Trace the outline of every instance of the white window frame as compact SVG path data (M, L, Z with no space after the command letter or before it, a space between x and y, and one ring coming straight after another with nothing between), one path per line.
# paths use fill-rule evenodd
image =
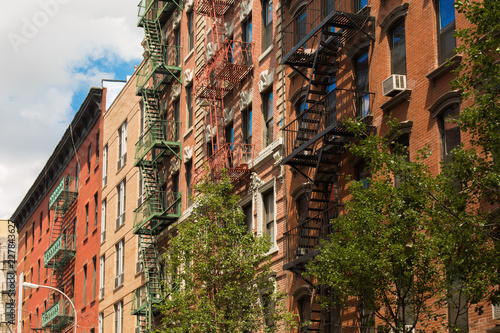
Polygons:
M124 178L117 187L117 210L116 229L117 229L123 225L125 221L126 199L126 182Z
M272 239L272 245L269 253L273 253L278 251L277 240L276 242L277 232L277 223L276 216L277 212L276 199L276 180L274 176L272 179L262 185L258 188L257 199L257 233L260 235L265 234L265 230L263 214L264 206L263 199L263 195L267 192L272 189L274 198L274 239Z
M123 331L123 300L120 300L120 301L116 303L114 307L115 313L115 333L122 333Z
M103 187L106 186L107 182L108 156L108 145L106 144L103 149L103 161L102 180L102 185Z
M102 312L100 312L98 316L98 333L104 333L104 313Z
M100 262L99 281L99 299L103 298L105 293L105 257L104 255L100 257Z
M117 170L121 169L125 164L127 160L127 121L124 121L120 127L118 131L118 138L119 136L118 142L119 144L118 155Z
M106 239L106 215L107 203L107 199L104 199L101 204L101 237L100 235L101 243L103 243Z
M124 263L125 259L124 248L124 239L121 239L115 246L115 253L116 257L115 263L116 261L115 280L115 288L117 288L123 285L124 283Z
M240 200L239 204L242 209L243 209L243 207L250 205L253 213L254 212L255 204L255 203L253 199L253 195L249 194ZM252 225L251 232L255 232L256 228L255 222L255 218L253 214L252 215Z

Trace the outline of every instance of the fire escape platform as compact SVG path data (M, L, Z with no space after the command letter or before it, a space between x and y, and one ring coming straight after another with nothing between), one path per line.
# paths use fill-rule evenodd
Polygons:
M160 202L152 202L153 199L145 200L142 205L135 210L135 217L133 231L136 234L154 235L159 233L177 220L181 214L181 202L182 194L178 193L169 192L160 194L167 197L170 202L164 204Z
M304 38L294 44L291 50L285 50L286 53L282 60L282 64L302 66L306 65L314 60L315 49L308 49L306 46L309 41L320 33L322 29L330 27L335 28L336 32L330 32L331 35L324 44L319 45L320 57L322 52L326 54L336 51L331 47L334 45L342 45L359 31L365 24L369 20L374 21L373 17L359 14L355 14L337 10L333 10L322 20L311 29ZM284 34L292 34L296 38L294 31L296 22L292 21L284 30Z

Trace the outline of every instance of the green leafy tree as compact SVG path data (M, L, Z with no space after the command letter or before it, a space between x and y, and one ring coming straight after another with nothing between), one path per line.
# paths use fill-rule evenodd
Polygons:
M196 188L199 193L195 200L193 211L189 218L177 226L177 234L172 237L166 250L165 261L167 281L165 285L167 296L159 307L162 314L162 325L161 332L244 332L260 330L267 332L273 332L279 329L289 316L283 310L283 295L275 290L275 279L270 270L270 259L267 254L271 245L267 237L247 232L244 214L238 203L240 199L233 194L233 186L228 178L224 178L221 182L215 183L205 178Z
M360 141L350 147L352 153L361 157L366 161L371 173L370 181L351 181L349 187L351 197L345 206L345 214L332 221L334 232L329 241L322 244L321 252L308 267L308 272L318 277L320 284L331 287L337 295L337 305L345 306L350 298L357 297L363 308L362 313L370 313L396 332L408 332L415 328L423 328L436 320L447 326L459 328L459 318L472 306L481 313L481 300L494 297L496 292L491 287L499 283L496 268L500 264L498 250L481 226L485 224L485 216L477 214L474 208L478 200L460 190L461 183L446 173L433 175L426 164L426 159L431 152L425 147L412 162L407 158L406 147L392 143L377 135L363 136L366 131L364 124L358 121L352 125L352 130L360 135ZM447 304L453 308L454 317L446 318L446 311L439 311ZM364 318L361 322L366 325L374 325ZM393 130L398 131L395 120L392 125Z

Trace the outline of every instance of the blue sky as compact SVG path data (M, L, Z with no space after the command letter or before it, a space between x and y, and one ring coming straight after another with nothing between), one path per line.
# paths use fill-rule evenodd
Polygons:
M91 87L100 87L102 79L124 80L141 61L143 50L141 46L144 31L137 27L137 6L140 0L56 0L12 1L0 0L0 62L2 66L0 77L0 219L9 218L18 206L40 172Z

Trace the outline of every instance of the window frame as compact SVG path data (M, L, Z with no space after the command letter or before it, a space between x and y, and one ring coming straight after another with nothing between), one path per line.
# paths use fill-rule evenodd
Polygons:
M262 14L262 52L264 52L269 48L273 47L273 0L261 0Z
M120 127L118 131L118 142L119 146L118 149L118 155L117 170L120 170L125 164L127 160L127 129L128 125L126 120L125 120Z
M106 260L105 259L105 255L101 255L103 256L100 256L100 263L99 270L100 268L99 275L99 299L103 298L105 294L105 264Z
M123 285L124 283L124 276L125 248L124 239L121 239L120 241L115 244L115 289Z
M269 146L274 140L274 132L273 134L274 126L274 109L273 111L274 103L273 99L274 97L273 90L269 89L261 94L262 100L262 106L263 128L263 148Z
M394 23L391 27L388 33L389 37L390 50L391 54L391 74L407 75L406 50L406 34L405 19L401 18ZM401 28L402 30L402 38L400 37L399 41L395 41L398 35L401 36ZM398 52L401 52L401 54L398 58Z
M126 205L126 182L124 178L119 184L117 187L117 210L116 229L119 229L125 223Z

